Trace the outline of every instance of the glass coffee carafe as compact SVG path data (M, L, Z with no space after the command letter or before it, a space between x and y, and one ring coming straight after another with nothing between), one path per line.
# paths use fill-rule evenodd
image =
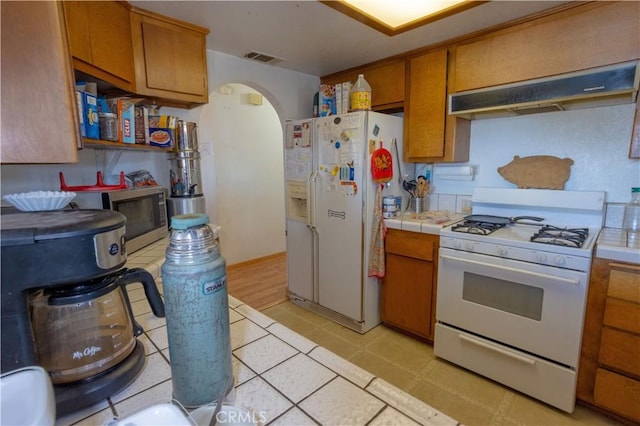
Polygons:
M143 331L135 322L125 287L128 283L139 282L132 276L139 276L139 272L132 274L126 270L125 274L119 273L77 285L64 287L55 287L37 291L29 296L32 328L40 364L48 371L54 384L70 383L90 377L107 370L124 360L134 349L136 342L135 337ZM150 281L155 291L150 300L152 307L159 302L163 311L162 301L150 275ZM149 284L145 283L145 293L147 289Z

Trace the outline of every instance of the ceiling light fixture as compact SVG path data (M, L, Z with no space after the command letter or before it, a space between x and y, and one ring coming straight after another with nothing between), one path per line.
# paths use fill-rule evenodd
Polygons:
M477 6L488 1L461 0L334 0L324 1L320 2L385 34L392 36L427 24Z

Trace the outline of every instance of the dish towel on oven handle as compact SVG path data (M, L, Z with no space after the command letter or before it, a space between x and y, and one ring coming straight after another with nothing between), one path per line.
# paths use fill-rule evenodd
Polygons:
M372 223L368 270L368 276L371 277L383 278L385 275L385 264L384 241L386 231L386 227L383 219L382 208L382 192L385 185L381 184L377 186L376 195L373 213L373 219Z

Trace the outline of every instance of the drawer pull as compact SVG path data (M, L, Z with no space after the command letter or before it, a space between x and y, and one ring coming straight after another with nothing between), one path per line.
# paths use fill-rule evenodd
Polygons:
M525 363L529 365L535 365L536 361L535 360L512 352L489 344L471 337L462 334L458 334L459 338L464 341L495 352L518 361Z

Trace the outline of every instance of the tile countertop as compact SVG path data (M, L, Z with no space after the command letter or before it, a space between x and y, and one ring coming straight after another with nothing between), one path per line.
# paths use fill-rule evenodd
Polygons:
M601 230L596 243L595 257L609 259L617 261L640 264L640 240L633 243L628 242L627 231L617 228L606 227ZM464 219L464 214L445 211L428 211L418 215L414 213L405 214L397 218L385 219L385 225L389 228L417 232L433 234L439 234L442 228L460 221Z
M437 235L442 228L462 220L465 215L460 213L456 213L449 211L442 210L438 211L429 211L418 214L414 213L405 213L398 217L389 219L385 219L385 224L387 228L432 234Z
M458 425L456 421L419 400L296 333L229 295L229 307L233 370L236 389L231 393L234 404L253 410L256 420L264 420L264 425L397 425ZM172 398L172 386L165 318L156 318L152 313L140 283L128 286L135 319L146 330L139 338L145 348L146 356L145 366L134 382L108 399L95 405L57 419L56 426L69 425L100 425L116 417L125 418L151 405L169 402ZM130 255L126 267L144 267L154 276L162 294L160 271L165 252L166 239Z
M628 243L627 236L627 231L619 228L608 228L604 227L600 233L597 240L595 256L599 258L604 258L623 262L627 262L636 264L640 264L640 241L637 241L633 244Z

